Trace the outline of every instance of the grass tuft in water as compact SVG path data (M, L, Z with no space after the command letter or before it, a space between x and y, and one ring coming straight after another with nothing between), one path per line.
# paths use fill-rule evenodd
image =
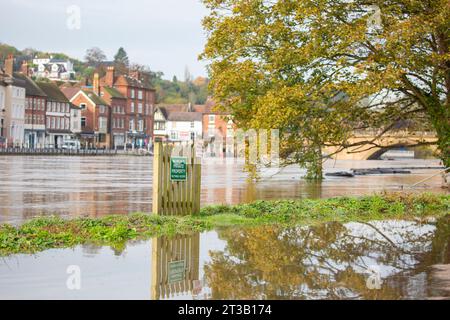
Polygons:
M0 256L22 253L34 253L53 248L66 248L88 243L96 245L106 245L116 248L123 248L128 240L143 240L156 236L193 233L226 226L250 226L272 224L288 226L313 224L331 221L347 222L352 221L363 221L387 219L407 219L447 215L450 211L450 195L386 193L378 195L361 197L344 197L328 199L318 199L266 201L257 201L253 203L233 206L216 205L203 208L199 215L180 217L157 216L145 214L119 215L96 218L85 217L68 220L57 217L39 217L17 227L6 224L0 225Z

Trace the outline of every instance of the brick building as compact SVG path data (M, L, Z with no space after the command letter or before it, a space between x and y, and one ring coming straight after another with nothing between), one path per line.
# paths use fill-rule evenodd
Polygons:
M25 87L26 100L25 107L24 143L25 146L29 148L42 148L45 146L46 120L46 110L47 96L41 88L29 77L22 73L14 73L14 76L19 79L23 80Z
M137 147L144 147L153 140L153 110L156 100L155 90L151 88L149 78L136 71L126 75L122 74L118 75L115 74L114 67L111 66L107 68L106 75L99 80L100 91L105 93L104 87L114 88L123 96L127 98L125 113L126 118L120 117L120 119L126 119L125 128L126 132L125 141L126 145L133 145Z
M100 94L103 100L107 102L110 106L110 124L111 144L111 148L117 148L122 149L125 147L127 134L127 126L128 118L126 114L127 104L127 98L123 95L116 89L112 87L104 86Z
M110 115L110 108L109 104L93 92L88 90L82 89L71 98L70 102L81 109L81 127L80 142L83 148L110 148L111 143L110 138L110 127L109 123Z
M222 139L221 143L222 145L222 153L227 154L232 154L234 146L234 135L236 128L229 113L221 111L215 110L215 106L213 100L208 100L205 105L194 105L193 110L202 114L203 139L208 153L215 153L211 142L217 142L217 139Z

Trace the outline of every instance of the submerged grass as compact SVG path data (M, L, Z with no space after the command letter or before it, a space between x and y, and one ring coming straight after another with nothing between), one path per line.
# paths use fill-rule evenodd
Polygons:
M312 224L330 221L348 222L387 219L409 219L417 217L436 216L442 216L450 213L450 195L392 193L361 197L344 197L328 199L283 200L275 201L259 201L249 204L244 204L233 206L210 206L202 209L200 215L181 217L171 217L140 214L109 216L101 218L89 218L85 217L68 220L57 217L42 217L36 218L18 227L6 224L0 225L0 257L20 253L33 253L52 248L66 248L88 243L99 245L106 245L118 248L123 247L126 241L147 239L154 236L182 234L209 230L213 228L228 226L250 226L268 224L276 224L286 226L304 224Z

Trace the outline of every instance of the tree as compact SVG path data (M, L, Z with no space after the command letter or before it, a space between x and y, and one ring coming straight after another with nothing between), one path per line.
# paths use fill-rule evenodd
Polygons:
M119 47L118 51L114 57L114 62L116 70L118 70L119 73L125 73L129 65L129 59L126 52L123 47Z
M100 64L102 62L106 60L106 56L103 51L99 48L98 47L94 47L89 49L86 51L85 59L88 65L92 66L96 66Z
M210 61L210 88L215 99L221 107L230 110L238 124L244 128L279 128L281 136L280 153L290 163L313 164L312 176L319 178L323 147L336 147L338 151L354 146L350 141L354 130L374 128L379 129L380 137L398 128L398 123L406 120L422 129L431 129L436 132L439 155L446 166L450 167L450 18L450 6L447 0L424 1L420 0L301 0L276 0L272 1L254 0L202 0L211 12L202 22L208 34L208 40L201 58ZM358 143L363 148L387 147L372 139ZM428 144L419 138L412 146Z

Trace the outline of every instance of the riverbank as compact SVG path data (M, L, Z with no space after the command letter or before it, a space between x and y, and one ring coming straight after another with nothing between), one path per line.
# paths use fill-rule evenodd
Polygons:
M200 214L195 216L179 217L168 217L143 214L119 215L100 218L89 218L85 217L67 220L57 217L43 217L34 219L18 227L7 224L0 225L0 256L22 253L34 253L53 248L66 248L88 243L102 246L123 247L128 240L144 240L155 236L181 234L203 231L226 226L250 226L267 224L290 225L308 225L330 221L348 222L353 221L363 221L389 219L408 219L447 215L450 211L450 195L390 193L364 197L321 199L263 201L233 206L211 206L202 209Z

